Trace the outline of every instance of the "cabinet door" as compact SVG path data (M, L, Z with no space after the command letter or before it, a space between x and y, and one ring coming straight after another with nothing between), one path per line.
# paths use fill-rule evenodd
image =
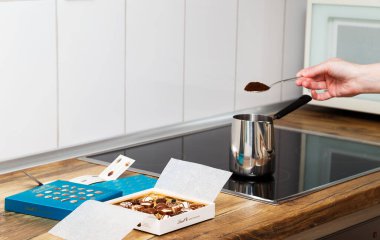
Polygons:
M57 88L56 59L56 37L55 0L40 0L38 1L0 1L0 111L1 115L0 126L0 160L10 159L55 149L57 145Z
M322 2L310 0L308 5L305 50L305 65L310 66L318 64L330 58L335 57L341 58L348 61L360 64L367 64L380 62L380 48L378 43L380 40L380 2L376 1L361 1L357 2L345 1L329 4L329 2ZM380 114L380 94L361 94L356 96L347 98L334 98L327 101L311 101L310 103L316 105L356 111L378 114ZM304 93L308 94L309 90L304 88Z
M192 0L186 2L185 49L185 93L184 97L185 115L184 113L185 120L191 120L234 111L235 65L236 33L237 7L237 0Z
M376 217L365 222L352 226L348 228L332 234L325 237L321 238L321 240L337 240L358 239L370 239L374 240L379 239L380 225L380 217Z
M284 45L283 68L282 79L289 78L295 76L298 71L303 68L304 60L305 27L306 15L306 10L307 0L286 0L285 18L284 41ZM302 88L295 85L293 81L283 84L282 91L282 101L293 99L302 94Z
M237 57L236 96L236 109L238 110L275 103L280 101L281 97L281 85L277 85L268 91L261 93L244 92L244 87L248 82L253 81L263 82L268 85L281 79L282 75L282 53L283 35L284 5L285 1L279 0L239 0L239 7Z
M148 129L181 122L183 117L183 93L184 15L184 0L127 0L126 39L126 125L127 133Z
M65 0L58 0L58 41L59 91L59 146L63 147L100 140L117 136L125 133L124 124L125 47L125 0L79 0L75 1Z

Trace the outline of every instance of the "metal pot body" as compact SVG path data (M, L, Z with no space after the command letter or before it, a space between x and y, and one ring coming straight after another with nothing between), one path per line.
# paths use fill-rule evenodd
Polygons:
M262 176L272 174L275 169L275 147L273 119L267 116L250 114L241 114L233 116L231 131L230 163L230 170L236 174L243 176Z
M232 175L228 182L228 189L234 191L261 198L266 199L275 200L275 180L273 176L269 175L266 177L256 177L258 178L250 177L241 177L236 175Z

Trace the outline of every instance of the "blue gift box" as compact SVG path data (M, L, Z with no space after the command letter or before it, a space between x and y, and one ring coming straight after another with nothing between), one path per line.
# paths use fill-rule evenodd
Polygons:
M79 184L61 180L57 180L48 184L31 189L5 198L5 210L47 218L58 220L61 220L69 214L85 201L90 200L105 201L122 196L122 191L94 186Z

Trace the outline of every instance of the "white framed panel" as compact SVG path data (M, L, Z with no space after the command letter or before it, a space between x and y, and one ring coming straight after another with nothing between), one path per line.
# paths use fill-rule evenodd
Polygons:
M57 85L56 38L55 1L49 0L41 0L39 1L0 1L0 111L1 115L0 126L0 161L57 149Z
M100 0L82 1L58 0L58 44L59 86L59 147L66 147L105 139L125 134L125 125L124 116L125 106L124 102L125 70L125 0Z
M315 65L332 57L338 57L351 62L362 64L366 64L380 62L380 49L378 42L380 39L380 1L360 1L338 0L333 1L319 0L310 0L308 6L308 10L305 53L305 66ZM380 114L380 95L372 94L363 94L350 98L335 98L324 101L312 101L311 104L351 110ZM305 88L304 93L309 93Z
M281 98L281 85L277 85L266 92L258 93L247 92L243 89L250 81L258 82L262 82L268 85L282 79L282 62L284 23L284 15L285 1L273 0L239 0L238 27L236 85L236 104L235 109L237 110L255 107L280 102Z
M186 4L185 33L185 71L184 104L184 119L185 121L207 117L233 111L234 107L235 68L237 13L237 0L188 0Z
M129 133L163 126L182 122L183 118L183 84L184 38L185 0L127 0L126 41L126 132Z

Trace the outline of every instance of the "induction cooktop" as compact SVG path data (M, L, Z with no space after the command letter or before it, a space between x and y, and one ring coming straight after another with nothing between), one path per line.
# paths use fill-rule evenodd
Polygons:
M261 177L244 177L233 175L223 188L223 192L250 199L273 204L278 204L342 182L380 170L380 144L360 142L335 136L324 135L294 129L275 127L276 159L276 169L273 175ZM159 176L171 157L197 163L229 171L230 125L227 125L197 132L151 142L115 151L100 154L87 157L86 159L94 159L98 161L112 162L120 153L136 160L131 170L150 175Z

